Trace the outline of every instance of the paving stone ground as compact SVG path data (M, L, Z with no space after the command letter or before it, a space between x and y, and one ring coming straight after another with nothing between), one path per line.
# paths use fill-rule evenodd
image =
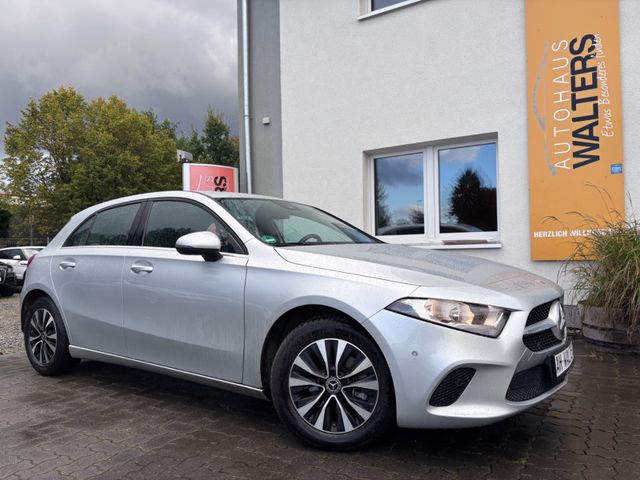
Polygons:
M315 450L302 445L292 437L279 421L270 403L154 374L96 362L83 362L71 373L52 379L35 374L22 352L0 356L0 479L163 479L186 478L221 479L518 479L640 479L640 357L597 352L578 339L575 344L577 360L566 389L521 415L488 427L460 430L417 431L400 429L390 432L382 443L363 451L344 454Z

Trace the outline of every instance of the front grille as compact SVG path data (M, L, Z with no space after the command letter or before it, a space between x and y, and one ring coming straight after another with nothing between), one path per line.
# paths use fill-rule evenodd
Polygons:
M549 302L538 306L532 309L527 319L526 326L529 326L544 320L548 317L551 306L553 302Z
M553 333L551 329L547 329L531 334L527 334L523 336L523 342L528 349L535 352L539 352L550 348L560 344L563 340L558 339Z
M546 392L561 383L563 378L556 379L547 364L541 364L535 367L516 373L511 381L506 394L506 399L510 401L519 402L530 400Z
M428 403L432 406L440 407L449 406L456 402L462 394L475 374L475 369L468 367L460 367L447 374L434 391Z

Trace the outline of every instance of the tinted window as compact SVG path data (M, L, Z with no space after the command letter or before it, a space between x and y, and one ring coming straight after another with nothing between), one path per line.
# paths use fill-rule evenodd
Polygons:
M9 250L4 250L0 251L0 258L4 259L8 259L12 260L15 255L20 256L20 260L24 260L22 253L19 249L11 249Z
M78 246L85 245L90 229L95 217L91 217L82 223L66 241L64 246Z
M13 249L8 251L9 258L14 259L15 259L16 256L20 257L19 260L25 260L25 257L23 253L20 249Z
M203 231L211 231L219 236L222 246L221 251L232 253L236 251L233 247L233 239L225 226L209 212L202 208L191 203L175 201L158 201L153 203L148 219L143 242L143 246L174 248L178 238L189 233Z
M112 208L101 212L96 215L86 240L86 245L126 245L130 229L140 205L141 204L131 204L120 207Z

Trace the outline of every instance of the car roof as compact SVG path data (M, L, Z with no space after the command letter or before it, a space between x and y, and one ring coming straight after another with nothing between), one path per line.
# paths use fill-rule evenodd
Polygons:
M254 199L277 200L283 200L280 198L263 195L242 193L238 192L218 192L208 191L206 192L194 192L196 193L200 193L215 199L220 198L233 198Z
M250 198L276 200L283 200L279 198L260 195L230 192L200 192L176 190L164 191L149 192L111 199L91 206L83 210L76 213L72 218L78 216L84 216L97 211L124 203L131 202L140 202L153 199L167 197L186 198L190 198L194 199L194 196L203 195L213 199L224 198Z

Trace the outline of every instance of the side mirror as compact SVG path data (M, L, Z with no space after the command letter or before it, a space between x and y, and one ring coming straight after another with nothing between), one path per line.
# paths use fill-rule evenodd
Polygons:
M216 261L222 258L220 251L221 247L221 242L219 237L215 234L209 231L201 231L184 235L177 240L175 247L178 252L184 255L201 255L207 261Z
M11 258L14 260L21 260L21 256L20 255L16 255Z

